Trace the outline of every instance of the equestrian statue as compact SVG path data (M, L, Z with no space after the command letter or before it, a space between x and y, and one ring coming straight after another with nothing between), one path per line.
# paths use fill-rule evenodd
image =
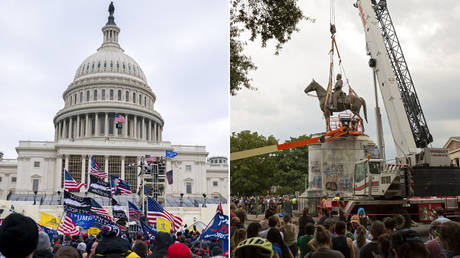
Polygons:
M327 91L318 83L313 79L311 83L305 88L304 92L307 94L312 91L316 91L316 95L319 101L320 107L325 117L326 121L326 126L327 130L331 131L330 124L330 116L335 112L341 112L346 110L350 110L351 112L362 120L361 116L359 115L361 107L363 107L364 117L367 123L367 113L365 100L361 97L357 96L354 92L347 96L342 90L343 83L341 79L341 74L337 74L337 81L334 86L334 90L332 94L332 105L328 103L325 105L326 100L327 96ZM363 130L364 132L364 125Z

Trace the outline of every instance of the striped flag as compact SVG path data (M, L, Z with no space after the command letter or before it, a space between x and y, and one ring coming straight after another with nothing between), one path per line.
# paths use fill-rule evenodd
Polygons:
M165 209L156 201L153 199L149 197L147 197L148 201L148 209L147 216L149 224L151 224L156 225L157 219L158 218L166 219L167 220L171 222L172 226L176 232L179 230L182 223L182 219L181 218L170 213Z
M123 123L125 122L125 118L124 116L120 114L116 114L115 117L115 122L118 123Z
M155 156L151 155L145 155L146 161L149 163L156 162L156 160L157 160Z
M217 205L216 213L220 213L219 212L223 215L224 215L223 208L221 203L219 203L218 207Z
M91 167L89 173L91 175L97 176L103 180L107 177L106 173L105 172L99 165L93 156L91 156Z
M132 194L132 191L130 185L123 180L118 177L114 176L110 176L111 187L112 191L112 195L127 195Z
M64 189L69 190L78 190L83 186L85 186L85 184L81 183L77 183L73 178L68 172L67 170L64 170Z
M93 199L91 197L91 211L95 213L111 220L113 220L109 213L99 204Z
M173 170L171 170L167 172L166 175L168 183L169 184L173 184Z
M67 236L75 236L79 235L79 232L75 224L67 212L66 212L63 219L62 218L61 223L58 228L57 231Z
M129 216L129 220L133 221L134 220L139 220L139 218L143 216L143 212L134 204L129 201L128 200Z

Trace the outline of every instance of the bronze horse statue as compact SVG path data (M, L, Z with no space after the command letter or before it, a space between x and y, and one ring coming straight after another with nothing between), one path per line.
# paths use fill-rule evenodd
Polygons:
M367 113L365 100L361 97L354 94L351 96L352 100L348 97L341 97L338 102L336 108L332 110L325 104L327 92L322 86L313 79L311 83L305 88L304 92L307 94L312 91L316 91L316 95L319 101L320 107L326 119L326 126L329 131L330 129L330 116L335 112L341 112L347 110L351 110L352 113L357 116L362 120L361 116L359 115L361 107L363 106L364 116L367 123ZM329 99L333 96L330 94ZM364 125L363 130L364 132ZM326 110L323 109L326 108Z

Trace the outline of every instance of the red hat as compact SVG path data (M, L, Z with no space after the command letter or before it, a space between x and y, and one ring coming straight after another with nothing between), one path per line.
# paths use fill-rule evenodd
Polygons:
M189 248L185 245L181 243L175 243L173 244L168 247L167 258L191 258L191 252Z

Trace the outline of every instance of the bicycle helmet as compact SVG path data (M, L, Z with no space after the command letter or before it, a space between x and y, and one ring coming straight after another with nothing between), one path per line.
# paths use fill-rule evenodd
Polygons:
M235 249L235 257L240 258L251 257L273 257L274 255L272 244L271 242L264 238L258 237L252 237L254 238L249 238L244 240L238 244L238 245Z

